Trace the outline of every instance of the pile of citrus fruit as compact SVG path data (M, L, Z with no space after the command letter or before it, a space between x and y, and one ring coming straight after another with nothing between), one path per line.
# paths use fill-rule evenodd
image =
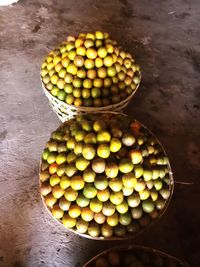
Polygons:
M94 33L80 33L77 38L70 36L48 55L42 64L41 71L41 75L42 81L46 89L56 98L70 105L89 107L100 107L118 103L125 99L135 91L140 82L140 69L130 54L125 52L119 47L117 45L116 41L111 40L108 33L98 31Z
M155 137L144 127L138 121L131 121L127 116L120 114L112 114L95 114L79 115L75 118L61 125L51 136L43 152L40 172L41 192L45 203L54 217L60 221L65 226L87 236L108 238L115 237L122 237L136 233L156 219L166 206L171 194L172 188L169 162L162 148Z
M137 247L117 248L107 251L106 251L97 256L92 260L88 263L83 266L85 267L122 267L120 266L127 267L186 267L186 265L182 262L177 259L162 252L152 249L149 248L136 246Z

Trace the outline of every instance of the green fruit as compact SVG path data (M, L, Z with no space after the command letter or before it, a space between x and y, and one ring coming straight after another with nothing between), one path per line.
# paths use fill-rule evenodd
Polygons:
M91 90L91 96L94 98L99 98L101 95L101 89L99 88L93 87Z
M110 202L114 204L114 205L118 205L121 204L124 199L123 193L120 191L116 192L112 192L110 195Z
M96 152L96 150L93 145L89 144L87 144L83 146L82 153L83 157L88 160L92 160L95 156Z
M88 198L86 198L82 193L80 194L79 194L76 200L76 202L78 205L79 206L82 208L88 206L90 201Z
M83 194L86 198L90 199L94 198L97 194L97 189L93 186L88 184L84 187L83 192Z
M118 152L121 148L122 144L120 140L116 138L112 138L110 144L110 151L114 153Z
M121 214L120 213L119 220L120 224L126 226L130 224L132 220L132 217L130 213L128 211L127 213Z
M148 199L143 201L142 202L142 207L144 212L149 213L153 212L153 211L155 207L155 206L152 200Z
M86 159L82 157L79 157L76 161L75 165L76 167L79 171L83 171L87 168L90 163L91 162Z
M96 188L96 189L101 190L103 190L107 188L108 186L108 179L106 177L102 176L97 176L95 179L94 184Z
M44 150L42 154L42 158L43 160L47 160L48 156L50 153L49 149L47 148L45 149ZM55 149L55 151L56 151L56 150Z
M92 170L96 173L103 173L105 169L106 165L105 160L103 159L97 158L99 159L94 159L92 162Z
M133 166L132 162L128 159L124 159L126 158L120 160L119 169L122 173L128 173L132 171L133 170Z
M124 199L120 204L116 205L116 208L119 213L122 214L126 213L128 210L128 205L126 201Z
M107 163L105 170L105 174L108 176L106 177L113 178L117 177L118 173L119 169L118 171L118 166L117 164L113 162L108 162L110 163Z
M160 180L154 180L154 186L157 191L160 191L162 189L163 185L162 181Z

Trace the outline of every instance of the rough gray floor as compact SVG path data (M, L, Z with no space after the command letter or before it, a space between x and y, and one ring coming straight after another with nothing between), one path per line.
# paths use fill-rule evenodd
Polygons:
M127 109L129 115L140 120L155 132L165 147L170 157L176 181L193 183L192 185L176 184L173 199L165 216L153 227L132 242L149 245L185 259L193 266L200 267L199 243L200 239L199 229L200 221L199 203L200 187L199 175L200 155L200 23L199 17L200 11L200 0L157 0L153 1L145 0L120 0L116 1L106 0L99 1L89 0L67 0L21 0L12 7L0 7L0 100L0 201L0 266L11 267L76 267L81 266L89 258L105 248L119 244L115 242L100 242L85 240L70 233L54 222L43 207L38 191L38 167L40 155L45 143L49 137L51 131L55 130L59 123L57 117L51 110L45 97L42 93L39 75L41 61L47 52L55 46L69 34L73 35L81 31L93 31L100 29L110 32L113 37L128 50L133 53L142 67L143 73L143 81L139 91Z

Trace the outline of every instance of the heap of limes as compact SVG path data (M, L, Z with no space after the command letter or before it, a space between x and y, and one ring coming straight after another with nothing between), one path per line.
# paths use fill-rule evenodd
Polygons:
M169 162L162 148L155 137L137 121L130 121L128 117L120 114L88 114L86 115L80 115L64 124L53 133L43 152L40 176L41 186L41 193L46 204L54 217L62 222L64 226L71 228L80 233L89 235L93 237L103 237L108 238L113 236L122 237L128 234L133 234L139 231L158 217L160 212L165 208L168 199L171 193L171 178L169 174Z
M116 41L111 40L108 33L98 31L94 33L80 33L77 38L70 36L55 49L47 55L41 67L41 75L42 81L45 87L53 96L70 105L90 107L100 107L118 103L126 98L136 89L140 82L140 69L131 55L125 52L119 47L117 45Z
M84 267L122 267L120 266L127 267L181 267L185 267L186 265L177 259L161 252L153 249L140 247L134 247L120 248L121 247L106 251L105 251L95 258L95 259L84 265Z

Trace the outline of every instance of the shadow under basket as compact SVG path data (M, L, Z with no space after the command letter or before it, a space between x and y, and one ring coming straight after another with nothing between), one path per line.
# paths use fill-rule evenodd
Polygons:
M108 111L122 111L129 103L136 92L140 84L138 84L136 88L127 98L123 100L118 103L106 106L100 107L87 107L70 105L58 99L51 94L45 87L44 83L42 81L42 85L43 91L48 99L53 110L57 115L61 122L64 122L75 117L77 115L89 113L99 113L103 112L104 113Z
M165 265L161 265L163 266L184 267L190 267L187 263L182 261L177 258L166 253L150 247L141 246L137 245L127 245L123 246L120 246L109 249L102 252L95 256L81 267L87 267L106 266L108 267L113 266L121 266L118 261L121 256L122 261L127 261L127 266L140 266L140 264L138 265L137 258L141 258L140 259L145 262L142 263L147 264L148 259L152 258L155 262L155 266L162 266L158 263L165 261ZM107 261L107 265L97 265L99 264L101 260L105 263L105 259ZM129 261L136 260L136 262L134 263ZM112 264L115 263L115 265ZM150 266L152 265L147 265Z

